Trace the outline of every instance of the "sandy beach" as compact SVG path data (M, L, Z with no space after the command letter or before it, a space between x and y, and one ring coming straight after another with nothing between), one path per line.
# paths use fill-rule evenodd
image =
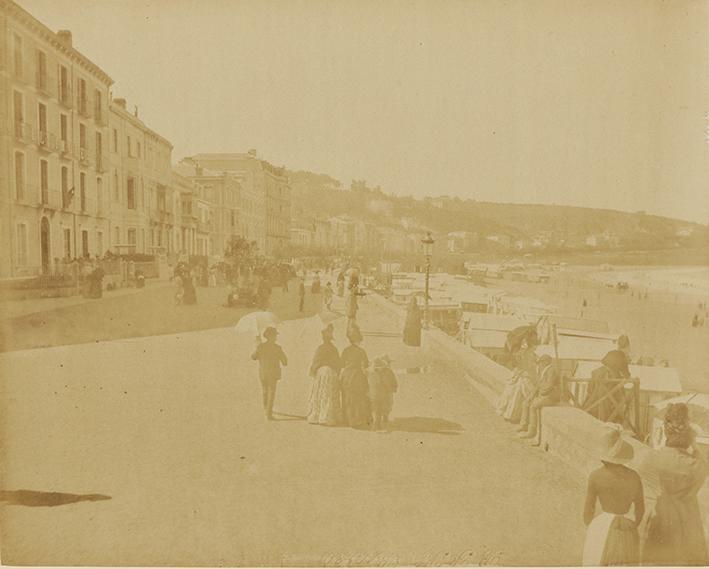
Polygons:
M698 311L698 302L709 301L709 294L701 293L709 271L706 267L694 268L626 268L610 271L579 267L553 274L548 284L528 283L494 279L489 281L490 286L504 289L510 293L534 297L558 307L558 314L607 321L611 332L628 334L631 341L631 352L634 360L642 356L652 357L656 362L666 360L680 371L683 386L686 391L709 392L709 321L703 310L706 322L704 327L695 328L691 326L692 318ZM608 282L627 281L631 287L623 292L606 286L599 275L605 276ZM695 286L686 286L681 283L690 283ZM584 298L587 306L583 307Z

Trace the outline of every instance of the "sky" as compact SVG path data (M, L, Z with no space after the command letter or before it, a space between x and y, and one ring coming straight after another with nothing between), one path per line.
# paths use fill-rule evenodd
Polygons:
M141 120L174 143L173 160L201 152L243 152L253 148L275 165L329 174L348 186L352 179L363 179L387 192L417 197L448 195L487 201L560 204L639 211L709 223L709 144L706 140L709 106L709 2L698 0L242 0L18 0L20 5L53 30L71 29L75 47L99 65L114 79L113 96L126 98L130 109L137 104Z

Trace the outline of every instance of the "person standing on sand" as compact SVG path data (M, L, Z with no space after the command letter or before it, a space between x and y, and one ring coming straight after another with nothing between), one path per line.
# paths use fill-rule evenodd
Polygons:
M583 555L583 566L604 566L637 565L640 559L638 527L642 521L645 511L643 487L641 479L637 472L625 466L634 456L633 447L623 439L620 428L611 428L602 438L601 467L589 475L583 518L587 529ZM595 517L596 503L600 502L602 512ZM634 506L633 520L628 517L631 506Z
M259 362L259 376L262 388L262 402L265 415L268 420L273 420L273 409L276 393L277 384L281 377L281 365L287 366L287 358L281 346L276 343L278 333L275 327L268 327L263 334L266 341L261 343L260 336L257 340L257 345L256 349L251 356L251 359Z

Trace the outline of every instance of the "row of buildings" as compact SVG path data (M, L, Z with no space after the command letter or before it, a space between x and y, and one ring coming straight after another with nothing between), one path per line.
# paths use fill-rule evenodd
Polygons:
M70 31L52 31L11 0L0 1L0 239L0 277L4 279L53 273L64 260L108 253L177 254L220 256L231 237L240 236L256 242L261 252L271 256L286 247L290 236L290 191L285 171L258 158L255 151L239 154L199 154L173 165L172 144L140 120L137 107L130 111L124 99L112 97L112 77L74 47Z

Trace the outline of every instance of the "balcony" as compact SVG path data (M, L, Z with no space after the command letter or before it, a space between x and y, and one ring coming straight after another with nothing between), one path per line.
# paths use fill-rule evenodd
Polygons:
M108 126L107 113L99 109L95 109L94 114L94 118L96 123L100 126Z
M87 166L90 164L89 159L89 153L87 148L83 147L79 147L79 161L81 165Z
M73 107L72 100L72 92L68 85L60 85L59 90L59 98L58 96L59 101L65 108L70 109Z
M91 118L92 114L86 99L80 99L78 106L78 112L82 117L87 118Z
M30 144L34 142L34 130L32 126L28 123L20 121L15 121L15 138L20 141L26 144Z
M71 146L67 140L59 140L58 147L61 157L67 159L71 158L72 153L71 152Z
M58 148L57 144L57 140L55 134L43 130L38 131L38 138L37 142L39 149L48 152L56 152Z

